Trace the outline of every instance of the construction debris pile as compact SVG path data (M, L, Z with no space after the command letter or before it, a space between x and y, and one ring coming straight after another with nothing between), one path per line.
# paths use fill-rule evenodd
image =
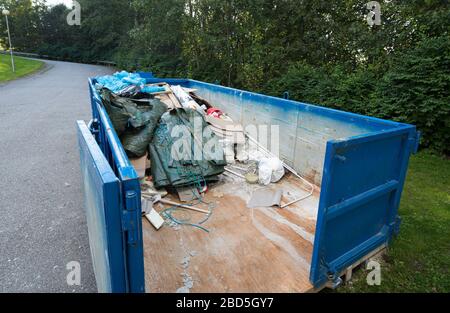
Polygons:
M223 152L219 143L218 138L214 133L205 131L208 126L201 113L194 109L175 109L169 114L163 115L155 132L153 139L149 144L150 158L152 164L151 169L154 184L156 188L169 187L177 187L188 186L203 180L206 182L217 180L217 175L222 174L226 165ZM184 126L180 131L187 131L192 141L187 140L188 145L184 146L182 152L177 148L172 135L180 125ZM213 155L209 155L208 149L201 149L201 141L214 145L220 149ZM196 118L198 120L199 128L197 134L194 126ZM197 153L196 148L199 148Z
M232 120L227 114L198 95L195 90L165 83L149 84L137 74L122 72L109 76L97 77L96 87L102 99L103 104L129 158L142 182L143 213L156 229L160 228L164 222L194 226L206 231L202 224L206 222L212 213L213 205L203 202L203 196L208 190L208 184L218 181L222 174L239 178L246 183L266 186L281 180L285 174L285 168L301 178L298 174L270 152L259 145L257 141L246 134L242 125ZM281 206L281 192L277 191L272 194L259 191L249 203L249 207L264 205L270 206L275 205ZM197 223L175 217L178 210L185 210L199 212L205 214L206 218ZM184 204L164 199L169 193L175 193ZM159 213L154 210L156 202L172 206ZM208 211L195 207L199 203L208 204ZM249 146L257 147L256 151L249 151ZM267 199L264 203L264 194Z

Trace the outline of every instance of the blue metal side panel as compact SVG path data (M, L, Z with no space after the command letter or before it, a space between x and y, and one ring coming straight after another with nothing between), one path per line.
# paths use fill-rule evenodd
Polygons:
M305 103L279 98L231 88L193 80L189 80L189 87L196 88L196 86L200 86L208 88L212 92L223 93L235 95L239 95L243 101L266 103L267 105L275 107L282 107L287 110L297 109L301 111L305 111L331 117L332 119L355 123L370 127L396 126L397 123L380 119L355 114L351 113Z
M151 79L154 78L153 73L151 72L135 72L138 74L143 78L147 79Z
M329 141L327 147L316 231L311 268L310 279L317 288L330 279L336 279L338 274L350 265L383 244L387 244L391 238L397 231L399 226L398 209L409 160L409 156L413 152L417 138L415 127L411 126L404 126L397 129L364 136L360 136L340 141Z
M125 270L121 230L121 213L119 204L120 198L120 188L119 181L101 152L94 138L83 121L78 121L78 139L80 150L80 161L84 192L85 206L88 228L91 253L97 285L99 292L126 292Z
M160 78L152 77L154 78L143 77L146 78L148 84L151 84L164 82L170 85L180 85L184 87L186 87L190 84L190 80L189 79L171 78Z
M195 80L187 79L154 78L152 79L147 79L148 83L153 83L166 82L170 84L176 85L178 84L184 87L195 88L199 87L207 89L213 93L222 93L240 97L243 102L255 102L264 103L270 106L283 108L283 110L299 110L303 112L308 112L330 117L331 119L343 121L363 127L371 128L374 130L379 130L394 127L398 127L406 124L396 122L357 114L328 108L326 107L299 102L260 94L256 93L208 83Z
M127 194L133 194L138 201L128 201L132 206L133 213L141 212L140 191L140 186L139 179L125 152L108 116L102 104L101 99L95 88L95 79L89 81L93 119L97 120L99 127L96 137L97 143L120 182L120 197L119 204L123 213L132 208L127 207ZM126 271L127 291L135 293L145 292L144 263L143 252L142 229L142 224L141 213L131 215L134 229L132 236L130 231L122 229L121 234L123 241Z

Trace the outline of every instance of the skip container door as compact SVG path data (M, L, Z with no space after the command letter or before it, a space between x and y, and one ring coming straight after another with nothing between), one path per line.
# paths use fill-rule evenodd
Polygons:
M87 126L82 120L77 122L80 156L81 173L88 229L91 254L98 291L103 293L118 292L127 292L124 241L122 233L122 218L120 203L121 199L120 183Z
M398 129L378 133L371 135L364 135L346 140L337 140L328 142L324 168L324 173L315 238L311 271L311 280L318 289L329 280L335 288L340 282L340 275L346 268L376 249L387 245L393 236L399 232L400 220L398 211L410 155L416 151L419 139L419 135L413 126L406 125Z

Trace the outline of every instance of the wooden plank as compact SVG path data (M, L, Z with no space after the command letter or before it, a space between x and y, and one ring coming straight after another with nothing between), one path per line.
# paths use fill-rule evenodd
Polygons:
M174 94L170 91L171 92L166 92L155 95L155 98L158 99L167 105L168 109L171 110L175 108L182 108L181 104L180 103Z
M351 266L347 268L345 276L345 282L349 282L352 279L353 267Z
M167 94L170 99L172 102L175 108L182 108L182 106L178 99L173 93L174 92L171 92Z
M343 277L345 274L345 281L346 283L350 281L351 281L353 275L353 270L363 263L367 262L371 259L383 255L386 251L387 247L386 245L382 245L357 261L350 266L348 267L339 274L339 277ZM313 288L307 292L319 292L327 287L325 285L319 288ZM350 276L348 279L348 275Z

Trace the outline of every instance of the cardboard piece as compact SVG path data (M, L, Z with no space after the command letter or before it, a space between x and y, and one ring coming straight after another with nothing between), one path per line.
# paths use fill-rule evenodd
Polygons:
M146 219L154 226L156 230L158 230L163 226L164 222L164 220L157 211L153 208L152 208L150 212L150 213L145 215Z
M130 159L130 163L131 163L140 179L144 178L147 167L149 164L147 161L148 157L148 153L146 153L146 155L140 158L134 159Z

